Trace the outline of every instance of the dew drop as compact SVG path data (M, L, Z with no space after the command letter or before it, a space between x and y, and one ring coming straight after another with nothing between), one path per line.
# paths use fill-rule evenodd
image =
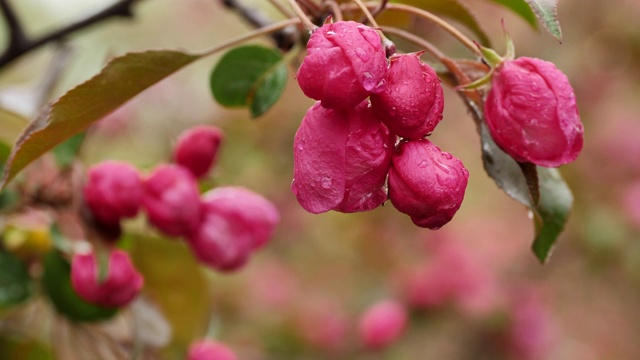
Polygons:
M332 178L328 177L323 177L321 181L321 184L322 188L327 189L329 189L332 185Z

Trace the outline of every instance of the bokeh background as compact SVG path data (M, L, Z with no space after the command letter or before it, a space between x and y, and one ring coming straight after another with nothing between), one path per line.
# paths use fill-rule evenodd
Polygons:
M182 359L189 342L210 332L233 348L241 359L577 359L640 359L640 140L640 1L561 0L558 9L564 37L561 45L543 30L534 30L519 17L486 0L466 1L500 53L505 49L500 22L503 18L516 46L516 55L538 57L555 63L569 77L575 89L585 131L585 148L576 162L560 168L576 196L574 210L549 263L541 266L530 251L533 227L526 209L500 191L482 169L479 138L463 104L451 89L445 89L445 117L430 139L462 160L471 173L465 200L456 217L437 232L418 228L389 204L368 213L308 215L297 203L290 189L292 173L292 142L298 124L312 101L303 96L293 78L295 67L290 67L290 81L281 100L263 117L251 121L248 111L223 109L214 102L208 88L209 73L219 55L205 58L158 84L91 128L80 156L87 166L107 159L125 160L147 171L170 158L172 144L181 130L202 123L218 125L226 134L218 164L204 187L239 184L265 195L277 205L283 218L270 245L255 254L247 266L234 274L219 274L197 265L183 243L161 239L139 219L127 224L132 233L130 249L146 278L145 301L156 305L173 332L161 358ZM199 52L252 29L237 16L213 0L143 0L134 7L134 19L113 19L70 36L71 58L51 97L55 98L99 71L109 57L127 52L163 48ZM26 322L14 313L3 314L0 323L0 359L51 359L52 334L61 329L60 320L44 307L42 321ZM408 329L396 344L383 351L364 351L357 335L357 318L370 305L383 299L396 299L406 305L411 314ZM68 23L110 3L105 0L12 0L29 33L35 36ZM21 110L22 95L40 84L55 50L50 45L24 57L0 74L1 105ZM96 336L91 329L67 324L68 340L53 342L53 346L70 348L81 358L91 359L91 346L115 340L109 333ZM407 24L451 55L470 56L448 36L433 27ZM164 337L164 327L153 322L135 330L150 337ZM262 1L249 1L277 20L279 14ZM73 339L94 339L79 345Z

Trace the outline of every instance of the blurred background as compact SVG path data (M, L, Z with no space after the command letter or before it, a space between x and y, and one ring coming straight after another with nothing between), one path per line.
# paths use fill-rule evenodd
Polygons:
M558 13L564 36L562 45L543 30L535 30L514 14L486 0L465 1L499 52L505 51L500 19L504 19L519 56L538 57L555 63L572 80L585 130L585 148L577 161L560 169L575 194L574 210L548 264L541 266L530 250L534 230L525 208L499 190L482 168L477 132L463 104L451 89L445 89L445 117L430 139L462 160L471 173L463 206L451 222L437 232L418 228L389 204L368 213L309 215L298 205L291 191L293 137L303 115L313 102L302 94L293 78L295 67L290 67L290 81L281 100L262 117L251 121L247 110L226 110L215 104L208 87L209 74L219 55L202 59L151 88L94 126L88 134L80 156L87 166L108 159L124 160L148 171L157 164L168 161L178 132L196 124L214 124L227 134L218 163L206 186L241 185L263 194L277 205L283 218L270 244L254 255L247 266L234 274L220 274L199 266L182 243L160 239L151 231L132 240L131 251L146 280L144 299L162 313L136 331L148 337L167 337L166 328L172 329L160 358L181 359L190 342L211 333L235 350L240 359L640 359L640 135L640 1L560 0ZM134 6L134 19L112 19L70 36L71 58L51 98L96 74L110 56L149 49L176 49L199 52L252 29L215 0L144 0ZM92 328L68 324L41 305L42 321L25 320L18 309L3 313L0 322L0 359L52 359L51 347L68 347L81 358L91 359L91 347L124 340ZM407 307L410 316L407 330L394 345L380 351L365 351L358 340L357 321L367 306L386 299L396 299ZM105 0L24 0L12 2L30 35L37 36L87 15L111 3ZM45 77L55 48L49 45L20 59L0 73L1 106L20 111L22 98ZM406 24L447 52L459 57L470 56L449 37L432 27ZM278 20L280 15L264 2L246 1ZM139 219L127 224L129 230L141 228ZM50 341L55 332L67 340ZM93 339L79 344L72 339ZM264 38L254 43L270 44Z

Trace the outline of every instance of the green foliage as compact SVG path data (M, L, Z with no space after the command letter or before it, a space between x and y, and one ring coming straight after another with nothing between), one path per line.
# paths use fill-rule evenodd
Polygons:
M526 0L488 0L501 5L509 9L521 17L534 28L537 28L537 24L538 25L536 16L529 5L528 5Z
M4 187L21 169L60 143L81 132L146 89L199 58L198 56L175 51L158 50L139 53L129 53L111 60L98 75L71 90L56 101L23 131L14 147L0 182L0 188Z
M78 296L73 289L71 284L70 273L71 269L69 263L64 259L59 251L54 250L47 255L44 262L44 272L42 278L42 286L46 294L51 300L57 311L72 320L77 321L99 321L109 319L117 312L117 308L106 308L87 303Z
M541 262L546 262L549 257L557 238L564 228L573 204L573 195L557 169L538 167L537 171L540 193L540 197L539 202L534 212L535 218L536 237L532 246L533 251Z
M535 14L545 27L558 41L562 41L562 35L560 26L559 22L557 18L557 10L558 0L525 0L531 8Z
M248 107L252 117L259 117L278 101L286 85L288 71L282 54L276 50L256 45L237 47L226 53L217 64L211 74L210 81L211 91L216 100L222 105L228 107Z
M553 169L541 167L536 167L531 164L519 164L495 144L488 131L486 124L482 123L480 128L481 132L483 165L488 174L503 191L515 200L528 207L534 215L534 223L536 234L532 248L539 261L543 263L548 260L550 253L565 225L573 203L573 197L570 190L557 169Z
M21 303L28 299L32 292L33 287L32 282L28 274L25 264L15 257L8 253L4 252L0 252L0 310L5 310Z

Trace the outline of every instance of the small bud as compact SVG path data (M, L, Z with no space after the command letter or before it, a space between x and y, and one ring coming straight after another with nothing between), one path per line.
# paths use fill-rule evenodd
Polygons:
M361 341L367 349L381 349L391 345L398 340L406 328L407 322L407 313L405 308L400 303L390 300L379 302L368 308L362 316L359 322L359 334Z
M237 358L233 351L225 345L219 342L205 339L192 343L189 348L188 353L188 360L237 360Z
M195 231L200 223L201 211L201 203L196 180L190 172L177 165L161 165L154 170L144 183L143 206L151 223L168 236L187 236Z
M420 60L417 53L391 56L389 68L386 75L386 89L380 93L371 95L371 103L374 111L393 133L401 137L409 139L419 139L432 132L443 117L444 100L442 87L434 69Z
M138 212L141 204L143 191L142 180L137 169L128 164L115 161L106 161L90 168L88 172L88 178L83 190L84 200L95 219L99 222L110 226L118 224L121 219L135 216Z
M301 206L310 213L319 213L331 210L346 212L368 211L381 205L387 199L384 185L392 154L395 138L373 113L368 102L364 101L354 109L342 111L323 108L318 102L308 110L296 134L294 141L294 179L292 185L292 190Z
M492 86L487 96L484 111L488 127L495 142L506 152L519 162L528 162L547 167L556 167L574 161L581 151L583 144L583 126L580 120L574 92L566 76L552 63L534 58L522 57L511 61L504 61L496 68L492 81Z
M247 261L256 243L254 229L248 226L243 215L237 210L236 205L230 208L227 201L218 201L214 199L204 200L202 206L203 216L202 221L197 229L187 240L195 256L204 264L219 271L231 271L236 270L243 266Z
M268 242L280 220L280 216L277 208L268 200L261 195L243 187L218 187L204 194L204 202L216 207L220 212L224 213L228 216L240 220L244 225L252 234L252 245L253 249L259 248Z
M382 88L384 75L386 71L386 62L385 51L381 43L381 39L375 30L360 23L352 21L340 21L333 23L328 23L316 30L311 36L307 44L307 54L296 75L299 84L305 95L316 100L320 100L323 107L335 109L354 107L367 98L370 94L379 92Z
M175 163L188 169L197 179L207 174L216 162L219 147L223 139L223 134L221 130L216 127L202 125L193 127L185 131L179 136L173 156Z
M410 216L412 220L416 225L436 230L451 220L461 205L468 180L469 173L460 160L441 150L427 139L400 142L392 160L392 164L389 174L389 198L396 209Z
M107 273L103 280L99 279L97 258L93 252L85 254L75 254L72 260L71 269L71 277L72 287L81 298L90 303L106 307L120 307L125 305L135 298L140 291L143 285L143 278L134 267L127 253L121 250L113 250L109 256Z

